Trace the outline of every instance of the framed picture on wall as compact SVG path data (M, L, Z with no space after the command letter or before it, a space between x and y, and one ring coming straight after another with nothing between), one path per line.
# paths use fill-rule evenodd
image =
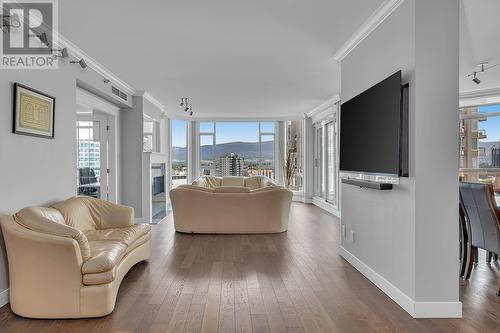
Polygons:
M14 83L13 127L13 133L18 134L28 135L46 138L54 138L55 104L55 97L46 94L18 83Z

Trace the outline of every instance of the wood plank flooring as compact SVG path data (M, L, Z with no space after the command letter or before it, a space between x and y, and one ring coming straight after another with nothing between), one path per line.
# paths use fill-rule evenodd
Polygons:
M277 235L188 235L175 233L171 215L162 223L153 227L153 252L150 261L136 265L125 278L120 289L115 310L112 314L103 318L75 320L33 320L15 316L7 305L0 309L0 332L32 333L57 332L143 332L147 333L172 332L387 332L500 332L500 298L495 295L500 269L498 262L488 266L483 260L475 270L469 282L461 281L460 288L464 319L415 320L339 256L339 221L315 206L293 203L289 232Z

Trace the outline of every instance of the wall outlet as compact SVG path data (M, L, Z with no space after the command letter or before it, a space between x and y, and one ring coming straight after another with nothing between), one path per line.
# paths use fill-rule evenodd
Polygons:
M353 230L350 230L350 241L354 243L355 241L355 234Z
M347 237L346 232L346 225L344 224L341 225L341 230L342 238L346 239L345 238Z

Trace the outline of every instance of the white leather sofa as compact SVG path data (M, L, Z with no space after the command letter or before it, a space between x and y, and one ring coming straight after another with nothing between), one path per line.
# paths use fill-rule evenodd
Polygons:
M21 210L13 216L1 216L0 220L8 256L10 288L10 304L13 312L24 317L37 318L68 318L97 317L107 315L113 311L119 286L124 276L133 265L150 257L150 226L145 224L134 225L134 212L132 208L89 197L74 197L49 207L28 207Z
M190 185L182 185L170 191L170 196L173 210L175 229L179 232L187 233L232 234L277 233L286 231L288 227L289 212L293 193L281 186L277 186L268 178L263 176L251 177L219 177L202 176Z

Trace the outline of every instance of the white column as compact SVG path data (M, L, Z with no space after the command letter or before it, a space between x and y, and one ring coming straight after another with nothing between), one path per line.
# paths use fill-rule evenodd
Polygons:
M459 80L459 0L416 0L415 5L415 111L413 120L415 125L414 169L415 181L415 287L416 315L419 316L419 302L437 302L436 305L446 308L446 302L455 302L455 308L459 308L459 278L458 241L459 237L458 210L458 143L459 134L458 130L459 118L458 106Z

